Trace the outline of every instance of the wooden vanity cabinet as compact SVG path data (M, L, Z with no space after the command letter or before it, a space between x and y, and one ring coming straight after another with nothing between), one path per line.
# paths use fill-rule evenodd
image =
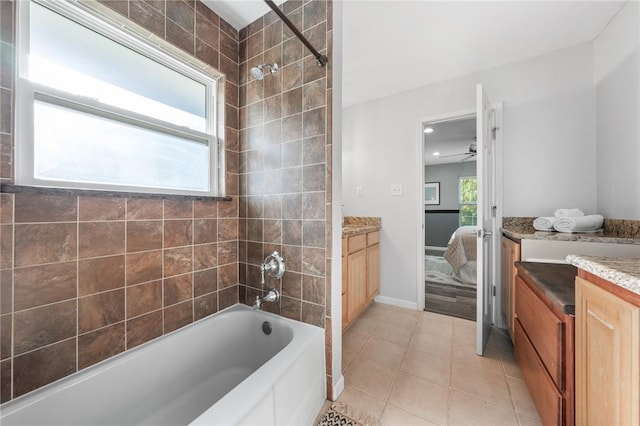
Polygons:
M576 425L640 425L640 297L607 281L580 270L576 282Z
M342 326L344 330L360 315L379 292L379 230L343 238L343 264L342 268L343 308Z
M501 280L502 314L504 318L505 324L511 338L514 339L514 324L515 292L515 278L517 274L515 263L520 261L520 243L503 236L501 246Z

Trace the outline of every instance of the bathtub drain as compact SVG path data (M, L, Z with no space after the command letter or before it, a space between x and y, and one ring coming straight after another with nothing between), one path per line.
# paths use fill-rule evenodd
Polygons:
M262 328L263 332L267 335L271 334L272 330L272 326L269 321L264 321L262 325Z

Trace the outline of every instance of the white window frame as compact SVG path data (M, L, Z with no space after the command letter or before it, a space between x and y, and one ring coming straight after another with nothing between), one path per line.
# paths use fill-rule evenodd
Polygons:
M104 10L104 6L57 0L20 0L17 4L18 27L16 44L17 48L16 104L15 185L76 189L177 195L224 196L224 171L222 146L218 134L223 132L223 98L224 76L206 65L182 53L168 43L148 33L112 12ZM31 1L50 9L73 21L181 74L204 85L206 89L206 128L204 132L191 129L141 114L105 104L97 101L28 81L29 17ZM208 145L210 154L209 163L208 190L200 190L152 187L106 183L63 181L36 178L34 171L34 104L35 100L44 100L48 103L146 129Z
M476 213L477 211L477 201L475 202L462 202L461 185L461 183L462 179L475 178L477 181L477 176L472 175L468 175L466 176L459 176L458 183L458 202L459 210L462 211L461 207L465 205L476 205ZM462 223L462 214L460 211L459 216L459 224L461 227Z

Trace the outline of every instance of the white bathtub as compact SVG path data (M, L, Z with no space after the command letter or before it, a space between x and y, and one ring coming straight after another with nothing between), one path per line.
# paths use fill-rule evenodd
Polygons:
M228 425L236 424L265 425L311 425L325 401L324 333L320 328L290 320L241 305L236 305L221 312L74 374L0 406L0 422L3 426L16 425ZM274 329L269 336L263 332L262 325L267 320Z

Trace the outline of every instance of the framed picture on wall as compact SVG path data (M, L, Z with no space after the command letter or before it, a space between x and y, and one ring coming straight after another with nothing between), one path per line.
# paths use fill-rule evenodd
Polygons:
M440 205L440 182L429 182L424 184L424 205Z

